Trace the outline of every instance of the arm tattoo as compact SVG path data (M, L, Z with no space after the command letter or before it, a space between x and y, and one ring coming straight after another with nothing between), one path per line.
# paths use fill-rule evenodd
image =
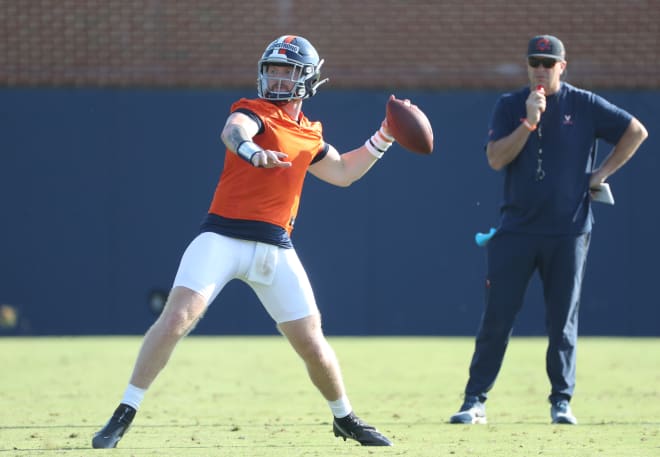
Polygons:
M231 125L230 130L227 136L227 146L235 152L241 142L248 140L251 140L245 129L240 125Z

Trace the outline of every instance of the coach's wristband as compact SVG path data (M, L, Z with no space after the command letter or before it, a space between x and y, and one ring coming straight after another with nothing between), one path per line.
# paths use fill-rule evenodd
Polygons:
M536 125L532 125L526 118L521 118L521 121L524 126L531 132L535 130L536 130L537 126Z
M257 144L250 140L245 140L239 144L236 150L237 155L248 162L253 166L252 159L256 153L263 151L263 149L257 145Z

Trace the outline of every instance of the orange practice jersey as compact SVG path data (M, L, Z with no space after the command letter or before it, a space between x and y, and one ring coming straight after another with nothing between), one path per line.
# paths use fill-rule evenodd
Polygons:
M258 116L263 124L263 132L256 135L252 140L264 149L279 151L289 154L285 160L291 162L292 166L288 168L260 168L254 167L231 151L226 151L223 171L220 177L209 212L226 218L250 220L266 222L282 227L290 234L298 211L301 192L307 170L316 155L323 151L324 145L322 134L322 126L320 122L310 122L302 113L298 122L293 120L275 104L261 99L241 99L232 105L231 112L241 109L249 110Z

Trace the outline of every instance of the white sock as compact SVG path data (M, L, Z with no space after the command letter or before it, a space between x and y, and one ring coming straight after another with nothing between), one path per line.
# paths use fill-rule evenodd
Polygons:
M348 398L346 394L337 400L333 401L328 401L328 404L335 418L341 418L345 417L352 412L352 407Z
M144 398L147 389L142 389L135 386L129 383L123 395L121 402L130 406L138 410Z

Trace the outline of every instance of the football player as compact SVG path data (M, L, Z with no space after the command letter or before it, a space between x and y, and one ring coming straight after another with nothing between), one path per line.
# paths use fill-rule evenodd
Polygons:
M148 388L164 367L178 342L190 332L210 304L229 281L238 278L251 287L282 333L305 363L310 379L326 400L333 415L333 432L336 437L353 439L366 446L391 446L390 440L355 414L348 397L336 355L324 336L321 319L308 277L291 242L291 238L305 177L308 172L328 183L344 187L361 178L394 142L384 118L378 130L356 149L341 154L325 140L321 123L309 120L302 111L303 100L312 97L327 79L321 79L322 60L309 41L299 36L285 35L269 44L258 63L257 99L239 99L232 106L221 135L227 150L221 175L207 215L197 236L184 252L166 304L158 319L146 333L129 382L119 405L106 425L93 436L93 448L114 448L130 426Z

